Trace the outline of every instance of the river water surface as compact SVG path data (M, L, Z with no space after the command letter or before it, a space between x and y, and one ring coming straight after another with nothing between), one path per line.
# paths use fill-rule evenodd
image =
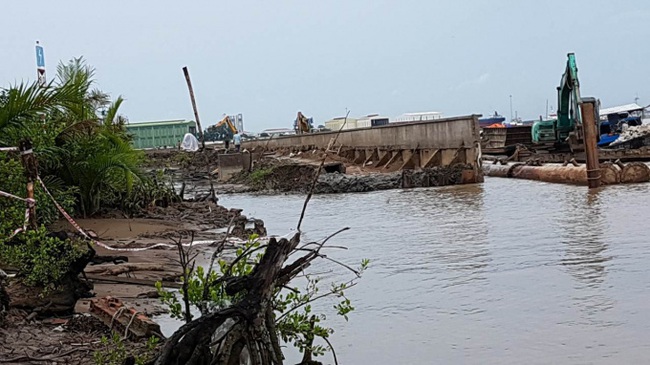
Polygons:
M371 267L349 294L356 308L347 323L332 314L327 319L337 332L332 336L340 364L637 364L650 362L650 277L650 250L646 239L650 212L650 184L608 187L596 193L588 193L586 188L510 179L487 178L485 184L369 193L315 196L310 203L303 227L307 239L316 240L346 226L352 229L332 239L332 244L348 246L349 250L331 252L333 258L350 263L357 263L363 258L372 259ZM233 195L220 197L222 205L244 209L244 213L264 220L270 233L283 235L295 228L304 197L297 195L275 196ZM333 266L323 263L313 268L330 279L343 280L350 277L343 269L336 269L336 274L327 273ZM325 303L322 309L331 311L331 303Z

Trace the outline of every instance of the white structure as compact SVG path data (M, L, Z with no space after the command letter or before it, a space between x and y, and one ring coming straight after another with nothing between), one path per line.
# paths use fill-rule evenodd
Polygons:
M293 129L283 128L273 128L269 129L266 129L259 133L265 133L271 136L287 135L291 135L296 133Z
M384 125L388 124L390 119L387 117L383 117L378 114L371 114L357 119L356 124L356 128L366 128L375 126Z
M324 123L325 127L333 131L339 131L343 125L343 130L352 129L357 128L357 119L348 117L347 119L344 117L337 117L327 121Z
M433 120L442 119L443 115L441 112L420 112L416 113L405 113L390 122L410 122L429 121Z
M239 131L244 131L244 125L243 118L243 114L239 113L240 114L233 115L229 115L229 117L231 121L234 125L238 132Z
M602 119L607 120L607 116L613 114L617 114L626 113L631 116L636 114L640 115L645 108L635 103L618 106L608 108L604 108L600 109L599 113Z
M639 105L636 103L633 103L624 105L607 108L603 108L599 110L600 118L603 121L616 121L623 118L630 117L640 117L643 125L650 124L650 105L644 107Z

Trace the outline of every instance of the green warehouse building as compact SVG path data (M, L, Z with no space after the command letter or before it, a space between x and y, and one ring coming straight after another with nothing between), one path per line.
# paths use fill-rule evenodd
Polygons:
M196 134L197 130L196 126L196 122L185 120L169 120L165 121L159 121L132 123L126 125L127 132L132 136L132 143L135 148L140 149L171 148L177 147L182 140L186 133Z

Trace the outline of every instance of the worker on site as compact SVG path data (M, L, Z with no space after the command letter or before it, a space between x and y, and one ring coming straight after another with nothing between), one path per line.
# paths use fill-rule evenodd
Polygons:
M241 142L241 136L239 133L239 131L238 131L234 134L233 139L233 140L235 147L236 152L238 153L240 152Z

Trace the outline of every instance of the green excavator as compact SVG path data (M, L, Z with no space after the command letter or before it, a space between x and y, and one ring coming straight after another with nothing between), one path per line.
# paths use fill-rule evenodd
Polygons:
M599 107L599 101L594 98L582 98L580 94L580 87L578 77L578 71L574 53L569 53L565 72L562 77L560 85L557 89L558 91L558 98L557 119L545 120L541 120L533 124L531 131L533 142L537 144L546 145L556 150L566 150L567 146L573 152L579 152L584 151L584 140L582 128L582 120L580 104L585 103L594 103L595 119L598 125L599 117L598 113Z

